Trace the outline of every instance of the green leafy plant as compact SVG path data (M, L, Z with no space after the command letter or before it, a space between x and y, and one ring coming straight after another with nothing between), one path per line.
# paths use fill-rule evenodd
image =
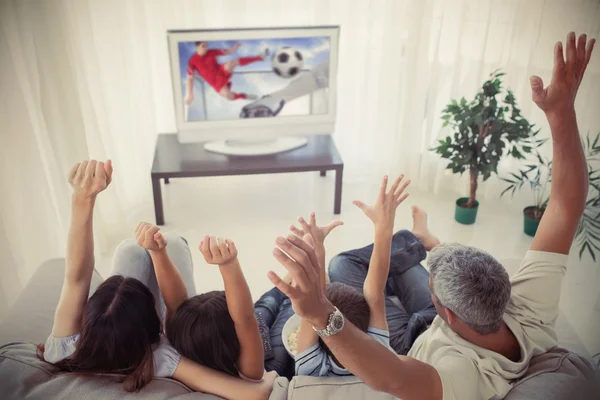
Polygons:
M502 180L509 184L501 193L501 197L505 194L510 192L513 197L516 190L521 190L524 185L531 189L533 196L533 212L531 216L534 220L541 220L549 199L549 189L551 181L552 165L552 161L540 154L539 149L548 139L537 139L538 130L532 133L531 142L535 147L523 168L516 173L510 173L510 177L501 177Z
M579 247L579 257L582 258L584 253L588 251L594 262L596 262L596 252L600 252L600 131L592 141L588 135L584 143L584 149L588 165L589 181L588 198L587 196L586 207L576 234L576 241Z
M438 145L431 150L449 160L448 169L461 174L468 171L470 175L470 193L469 198L465 206L469 208L476 207L476 194L479 176L483 176L483 181L487 180L493 173L497 173L498 164L502 156L505 155L524 160L526 154L531 152L535 145L531 141L533 126L523 117L512 91L503 89L501 77L506 74L495 70L485 82L472 101L468 101L463 97L460 101L452 100L442 112L443 126L451 126L454 134L439 141Z

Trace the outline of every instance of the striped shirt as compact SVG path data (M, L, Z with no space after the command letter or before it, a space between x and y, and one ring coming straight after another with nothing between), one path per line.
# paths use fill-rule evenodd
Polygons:
M336 364L332 357L331 358L321 346L319 342L295 356L295 375L300 376L312 376L316 377L331 376L352 376L352 373ZM381 344L393 352L389 344L389 331L383 330L370 326L367 330L367 334Z

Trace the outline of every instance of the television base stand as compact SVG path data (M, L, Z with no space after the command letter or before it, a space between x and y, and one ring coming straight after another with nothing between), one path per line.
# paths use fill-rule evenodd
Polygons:
M308 143L308 139L303 137L282 137L284 138L270 139L262 141L258 140L247 141L241 140L231 140L210 142L204 143L204 149L209 152L226 155L235 156L261 156L281 153L296 149L304 146Z

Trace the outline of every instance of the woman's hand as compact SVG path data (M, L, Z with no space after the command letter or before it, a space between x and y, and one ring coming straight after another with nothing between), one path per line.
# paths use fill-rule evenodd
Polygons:
M210 264L222 266L228 265L237 260L238 251L234 242L228 239L218 238L206 235L199 245L199 249L204 257L206 262Z
M144 248L150 251L162 251L167 246L167 242L163 235L159 231L160 228L149 223L141 222L136 229L136 239L138 244Z
M372 220L376 229L381 230L392 231L394 224L396 210L399 205L407 198L409 194L403 192L410 183L409 179L400 184L405 176L401 174L396 180L388 192L386 192L387 188L388 178L389 177L385 176L381 185L378 197L374 205L368 206L360 201L352 202L363 211L368 218Z
M102 191L106 189L112 180L112 163L110 159L105 163L94 160L86 161L73 165L68 175L68 180L73 190L73 198L79 200L92 200Z
M313 246L323 246L325 239L333 229L344 224L343 221L335 220L326 225L321 227L317 225L315 213L311 211L308 224L302 217L297 218L301 228L297 227L293 224L289 226L290 231L301 238L308 234L313 238Z

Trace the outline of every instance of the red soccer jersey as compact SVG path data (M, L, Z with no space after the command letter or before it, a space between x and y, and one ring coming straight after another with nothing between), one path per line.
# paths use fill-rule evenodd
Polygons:
M194 70L209 84L218 91L221 89L229 78L229 76L225 76L221 67L216 58L219 56L224 55L225 51L220 49L209 49L205 55L194 54L189 60L188 67L188 76L193 77Z

